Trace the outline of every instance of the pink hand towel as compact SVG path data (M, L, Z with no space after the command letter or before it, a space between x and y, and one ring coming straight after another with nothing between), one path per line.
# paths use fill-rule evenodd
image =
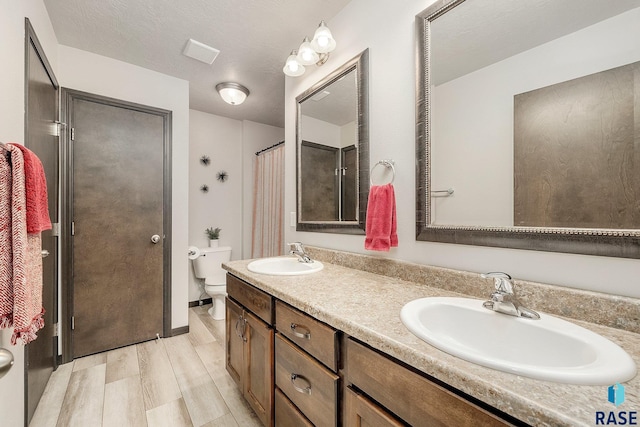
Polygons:
M392 184L387 184L380 186L372 186L370 189L367 210L366 227L365 250L389 251L391 247L398 247L396 215L396 208L394 188Z
M36 233L53 228L49 216L46 178L42 164L37 155L23 145L10 143L10 145L18 148L22 151L24 160L25 185L26 195L26 207L27 233Z

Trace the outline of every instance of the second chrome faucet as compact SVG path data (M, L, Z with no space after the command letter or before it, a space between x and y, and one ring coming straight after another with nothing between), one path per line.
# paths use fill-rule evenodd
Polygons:
M539 319L540 315L536 312L523 306L517 298L514 291L514 287L511 281L511 276L505 273L499 272L493 272L482 274L481 277L486 278L494 278L495 290L491 295L490 299L484 302L483 306L488 309L513 316L529 318L530 319Z
M302 243L300 242L295 242L287 244L290 246L290 254L298 256L299 262L308 263L312 263L314 262L306 252Z

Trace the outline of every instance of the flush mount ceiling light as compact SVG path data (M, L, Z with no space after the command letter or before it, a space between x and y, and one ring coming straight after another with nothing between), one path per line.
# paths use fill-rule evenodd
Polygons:
M238 105L242 104L250 93L248 89L242 85L237 83L231 82L224 82L216 85L216 89L224 101L232 105Z
M324 64L328 60L330 52L334 50L336 46L336 42L324 21L321 21L318 28L315 32L314 37L311 41L306 36L297 51L292 51L285 64L283 71L286 75L294 77L302 75L305 71L304 65L311 65L315 64L319 66Z

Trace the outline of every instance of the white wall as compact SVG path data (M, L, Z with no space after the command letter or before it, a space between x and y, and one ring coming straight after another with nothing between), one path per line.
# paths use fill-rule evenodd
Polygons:
M189 245L203 247L208 246L208 239L203 231L208 227L221 228L219 245L232 247L232 259L250 258L251 248L251 231L253 192L253 162L255 152L272 145L284 139L284 129L249 121L240 121L190 109L189 210ZM191 264L189 270L189 301L197 301L201 294L200 281L196 278ZM216 174L222 170L226 171L230 178L224 183L217 181ZM212 162L206 167L199 162L203 155L209 156ZM209 193L200 192L200 188L204 184L209 186Z
M242 258L251 258L252 219L254 178L253 174L254 170L255 153L261 150L284 140L284 128L276 127L249 121L243 121L243 139L242 143L243 149L243 175L244 179L243 190L243 213L242 217L243 225L243 233ZM288 225L288 219L284 220Z
M190 109L189 203L189 244L198 247L206 247L209 242L204 230L210 227L221 228L219 246L232 246L232 259L241 259L242 237L242 122ZM189 302L198 300L201 292L198 286L198 280L194 275L192 265L189 265ZM228 178L224 183L217 180L217 174L220 170L227 172ZM211 158L210 164L206 167L199 162L203 154ZM206 184L210 190L204 194L199 188Z
M340 148L342 143L341 138L341 128L331 123L308 116L301 115L301 119L302 123L301 127L303 134L301 138L303 140L332 147Z
M356 121L347 123L340 128L341 148L347 147L352 145L357 144L357 134Z
M189 139L189 91L188 82L136 66L84 51L60 45L58 50L59 68L58 78L61 85L65 87L172 111L172 257L171 262L172 298L172 329L188 325L188 261L187 257L188 237L188 207Z
M24 53L25 17L29 18L48 59L57 77L58 71L57 39L53 31L45 6L41 0L0 0L0 71L0 141L24 143ZM12 330L0 330L0 347L9 349L14 354L14 366L4 378L0 379L0 425L8 427L21 427L24 423L24 349L22 345L12 346L10 342Z
M286 174L285 216L295 211L295 97L366 48L370 48L370 159L372 163L382 159L395 159L397 175L395 181L398 223L399 246L387 254L364 251L364 237L295 231L295 227L286 227L285 239L319 246L392 258L474 272L505 271L517 278L615 294L640 297L637 281L640 276L640 260L590 256L423 242L415 241L415 97L415 40L414 17L433 2L421 0L396 1L392 0L353 0L328 23L339 45L323 67L308 67L305 75L297 78L287 77L285 102Z
M432 161L432 186L438 189L455 188L455 197L437 197L432 199L435 206L435 223L453 225L513 226L513 139L514 95L526 92L635 62L640 60L640 43L635 43L635 48L629 48L629 40L640 40L640 7L552 41L436 87L433 92Z

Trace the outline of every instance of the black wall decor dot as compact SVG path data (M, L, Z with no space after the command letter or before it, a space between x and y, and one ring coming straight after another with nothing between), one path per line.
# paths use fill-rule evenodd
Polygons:
M217 173L217 180L223 183L228 179L228 175L226 171L221 171Z
M209 186L205 184L203 184L200 188L200 190L204 193L208 193L209 189Z
M210 157L206 155L203 155L200 159L200 163L204 165L204 166L208 166L210 163Z

